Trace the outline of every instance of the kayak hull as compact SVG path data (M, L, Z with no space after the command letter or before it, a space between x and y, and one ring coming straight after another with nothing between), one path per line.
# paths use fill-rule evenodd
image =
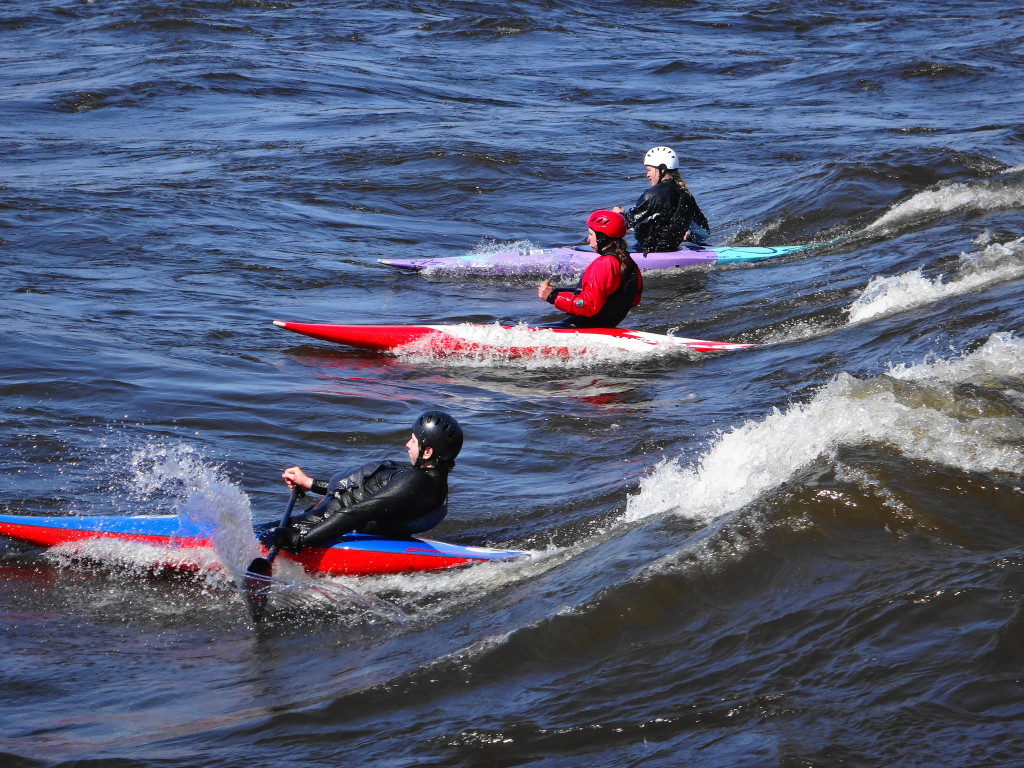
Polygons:
M381 264L405 271L470 272L500 275L529 274L579 274L592 262L596 255L593 251L578 247L560 247L548 249L534 249L499 253L448 257L409 259L379 259ZM630 254L642 272L700 266L752 263L783 256L813 247L808 245L764 247L749 246L725 246L717 247L692 245L675 252Z
M468 354L493 353L514 357L539 356L564 356L614 350L622 350L641 353L661 350L684 349L702 353L731 351L756 346L749 344L691 339L619 328L580 329L476 324L422 325L338 325L274 321L275 326L317 339L353 347L378 351L424 351L436 354Z
M146 516L93 516L47 517L0 515L0 535L45 548L96 540L109 540L147 545L167 552L167 558L156 557L159 565L182 570L199 570L208 560L214 544L209 532L183 523L174 515ZM295 555L281 551L279 559L296 561L309 573L331 575L372 575L441 570L489 561L507 561L525 558L528 552L467 546L420 538L392 539L380 536L353 533L346 535L330 547L310 547ZM193 559L188 556L190 552L197 553Z

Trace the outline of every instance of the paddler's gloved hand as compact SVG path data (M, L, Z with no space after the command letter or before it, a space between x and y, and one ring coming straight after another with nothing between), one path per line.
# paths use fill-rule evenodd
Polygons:
M273 546L274 540L278 529L276 528L269 528L258 533L257 538L258 541L264 548L269 549Z
M285 550L294 554L298 554L303 547L302 542L302 532L296 528L289 527L280 531L276 539L280 548Z
M259 538L260 543L268 549L276 545L279 548L297 554L302 550L301 535L301 531L296 528L290 527L286 527L282 529L275 529L262 533Z

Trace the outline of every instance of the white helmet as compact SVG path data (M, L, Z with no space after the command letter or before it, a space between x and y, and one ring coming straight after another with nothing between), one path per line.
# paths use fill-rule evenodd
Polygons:
M647 166L657 167L662 166L669 170L678 169L679 165L678 158L675 152L670 147L664 146L659 146L651 149L645 154L643 164Z

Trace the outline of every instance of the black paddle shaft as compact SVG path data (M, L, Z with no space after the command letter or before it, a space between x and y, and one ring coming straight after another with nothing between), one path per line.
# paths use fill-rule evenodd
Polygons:
M276 557L280 548L276 543L268 551L266 557L255 558L248 566L247 571L261 575L269 575L273 561ZM300 489L294 488L289 502L276 530L277 531L283 530L288 526L293 509L297 499L305 495Z
M245 572L242 587L242 591L246 606L254 622L261 621L269 596L269 586L266 577L270 576L273 562L279 550L279 546L275 543L268 551L266 557L259 557L252 560ZM299 488L293 488L290 500L279 524L276 531L280 531L288 526L291 514L297 499L305 495Z

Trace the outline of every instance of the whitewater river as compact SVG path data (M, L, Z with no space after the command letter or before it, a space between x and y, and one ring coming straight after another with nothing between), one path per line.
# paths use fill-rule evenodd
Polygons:
M49 552L0 541L0 764L17 768L246 766L666 766L1008 766L1024 763L1024 336L1024 109L1021 104L1024 27L1018 2L751 2L544 3L45 0L0 7L0 515L181 514L227 531L280 517L289 496L279 473L293 463L320 477L379 458L402 460L412 419L431 406L455 413L468 437L452 479L451 514L432 534L448 541L530 550L529 560L433 574L316 580L290 570L267 623L254 628L224 569L251 556L251 542L227 535L212 568L190 576L164 572L146 547L89 543ZM283 331L272 320L362 323L556 321L530 278L398 273L376 260L582 244L591 209L633 202L645 187L643 152L670 144L721 245L827 244L765 264L648 274L643 302L623 324L634 329L758 345L735 353L519 359L360 352Z

